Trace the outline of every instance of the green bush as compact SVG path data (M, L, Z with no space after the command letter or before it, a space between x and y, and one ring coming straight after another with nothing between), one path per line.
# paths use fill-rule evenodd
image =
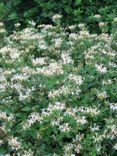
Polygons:
M4 19L6 14L6 8L4 4L5 3L0 3L0 20Z
M54 26L50 25L38 25L38 29L35 28L35 23L30 21L30 26L20 31L19 30L20 23L15 24L16 30L14 33L6 37L6 34L3 23L0 23L0 83L0 155L3 156L80 156L116 156L117 150L117 75L116 71L117 67L117 62L116 58L117 54L117 29L116 31L117 17L113 22L113 26L112 33L109 35L106 28L107 27L106 23L99 23L102 32L100 35L94 34L90 34L87 30L84 24L68 26L72 33L66 33L66 28L61 27L60 15L56 15L51 19L55 22ZM80 31L76 34L77 26Z
M51 18L53 15L57 13L62 14L63 18L62 17L62 22L64 25L68 25L82 23L87 23L89 27L89 29L93 32L98 32L98 27L94 17L95 14L100 14L102 17L103 22L107 22L111 23L112 19L117 15L117 1L113 0L65 0L17 0L11 0L7 1L3 1L5 5L6 7L7 5L7 13L5 19L7 28L12 30L14 28L13 27L12 23L17 22L21 22L24 28L26 26L28 21L30 20L34 20L35 22L39 24L46 23L52 23Z

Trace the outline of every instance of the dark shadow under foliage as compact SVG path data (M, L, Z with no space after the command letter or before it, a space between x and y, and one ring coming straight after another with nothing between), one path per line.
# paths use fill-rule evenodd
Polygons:
M95 14L99 14L102 16L102 20L110 23L115 16L116 18L117 12L117 1L113 0L64 0L2 0L0 4L0 15L1 13L0 19L2 19L6 24L6 26L9 31L13 30L13 24L17 22L21 22L24 28L26 26L29 20L33 20L37 23L40 24L44 23L48 24L52 23L51 17L56 14L60 13L63 17L62 22L66 25L68 25L80 23L87 23L91 32L98 33L97 24L94 17Z

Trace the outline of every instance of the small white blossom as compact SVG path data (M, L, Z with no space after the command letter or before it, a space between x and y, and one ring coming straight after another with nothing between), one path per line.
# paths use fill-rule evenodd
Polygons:
M57 14L53 16L52 19L55 23L56 21L61 19L63 17L59 14Z
M111 110L116 111L117 109L117 103L110 103L110 109L113 109Z
M98 72L100 72L100 74L104 74L107 73L107 68L102 64L98 64L100 65L96 64L95 66Z
M101 99L102 100L107 98L108 97L106 92L105 91L103 92L98 93L98 95L97 95L99 99Z
M9 145L14 149L19 150L21 147L21 142L18 141L17 138L13 137L9 139Z
M117 149L117 142L113 147L116 151Z

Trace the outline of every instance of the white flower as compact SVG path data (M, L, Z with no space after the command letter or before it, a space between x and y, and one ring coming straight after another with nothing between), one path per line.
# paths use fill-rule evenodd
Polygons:
M71 33L69 36L69 38L73 40L77 40L78 38L78 34L74 33Z
M99 108L86 107L82 107L84 106L80 107L77 109L76 110L76 111L90 114L91 114L92 116L97 115L101 112L97 109Z
M18 28L22 25L20 23L16 23L15 26L17 28Z
M117 142L113 147L116 151L117 149Z
M61 110L65 109L65 104L60 102L56 102L54 105L50 104L49 105L47 109L49 111L57 110Z
M17 150L21 148L21 142L17 141L17 138L13 137L8 140L9 144L12 148Z
M32 89L27 89L23 92L19 92L19 101L23 101L30 98L32 91Z
M65 151L64 156L68 156L70 152L71 154L72 152L72 151L74 148L74 144L68 143L70 144L66 144L64 147L64 151L65 149L64 153Z
M15 80L19 81L17 80L22 81L28 80L29 76L25 74L21 75L23 74L18 74L18 73L14 75L13 76L11 80L13 81Z
M75 151L78 153L80 153L81 147L81 146L82 145L79 144L75 145Z
M29 21L29 23L31 26L35 26L37 24L33 21Z
M104 74L107 73L107 68L102 64L96 64L95 66L98 72L100 72L100 74Z
M103 80L102 83L104 85L112 84L112 80L108 79L107 81Z
M73 59L71 57L69 53L62 53L61 56L63 65L64 64L72 64L73 63Z
M110 103L110 109L114 110L113 111L117 110L117 103Z
M117 17L115 17L113 21L116 23L117 21Z
M76 27L76 25L71 25L68 27L70 30L74 30Z
M79 123L83 125L87 123L86 117L84 116L80 117L80 116L76 118L77 123Z
M57 38L56 40L55 38L55 48L60 48L62 43L62 39L61 38Z
M101 99L102 100L107 98L108 97L106 92L104 91L99 93L97 94L99 95L97 95L99 99Z
M96 19L100 19L102 17L98 14L94 14L96 15L94 16Z
M0 29L0 34L2 34L6 32L6 30L4 29Z
M40 43L39 48L43 50L46 50L47 48L47 47L44 43Z
M53 16L52 19L54 22L55 22L63 17L59 14L57 14Z
M3 27L4 25L4 23L0 22L0 27Z
M113 62L109 62L109 66L115 68L117 67L117 64Z
M41 58L36 58L31 60L33 65L35 66L39 65L43 65L46 64L46 58L44 57L39 57Z
M107 25L107 23L105 22L100 22L99 25L101 27L103 27Z
M76 84L80 86L83 82L83 79L81 75L77 75L79 76L72 74L71 73L68 77L69 80L73 80Z
M16 52L14 54L13 52L11 53L10 54L11 59L15 59L19 58L20 54Z
M35 112L33 112L33 114L32 112L25 123L23 123L23 129L26 129L30 127L37 122L40 122L42 119L41 115L39 113Z
M77 26L81 29L83 29L85 26L85 24L83 23L81 23Z
M3 140L0 139L0 146L3 144Z
M24 152L23 156L34 156L33 150L32 152L30 149L28 151L24 151Z
M37 68L37 73L40 74L44 74L46 76L50 76L55 74L56 75L63 74L62 65L57 63L58 62L53 62L48 65L50 66L39 68Z
M59 128L61 132L69 132L71 130L71 126L70 128L69 123L65 123L61 125L59 125Z
M100 130L99 127L100 126L94 123L94 124L91 128L90 126L91 131L96 131Z
M5 120L9 120L7 121L13 120L13 114L7 115L7 113L5 112L0 111L0 119Z
M80 35L83 39L83 37L87 37L90 36L89 32L85 30L81 30L83 31L80 31Z

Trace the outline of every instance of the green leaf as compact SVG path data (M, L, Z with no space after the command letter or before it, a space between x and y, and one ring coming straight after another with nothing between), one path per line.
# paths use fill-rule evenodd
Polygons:
M76 0L76 2L78 5L82 3L82 0Z

